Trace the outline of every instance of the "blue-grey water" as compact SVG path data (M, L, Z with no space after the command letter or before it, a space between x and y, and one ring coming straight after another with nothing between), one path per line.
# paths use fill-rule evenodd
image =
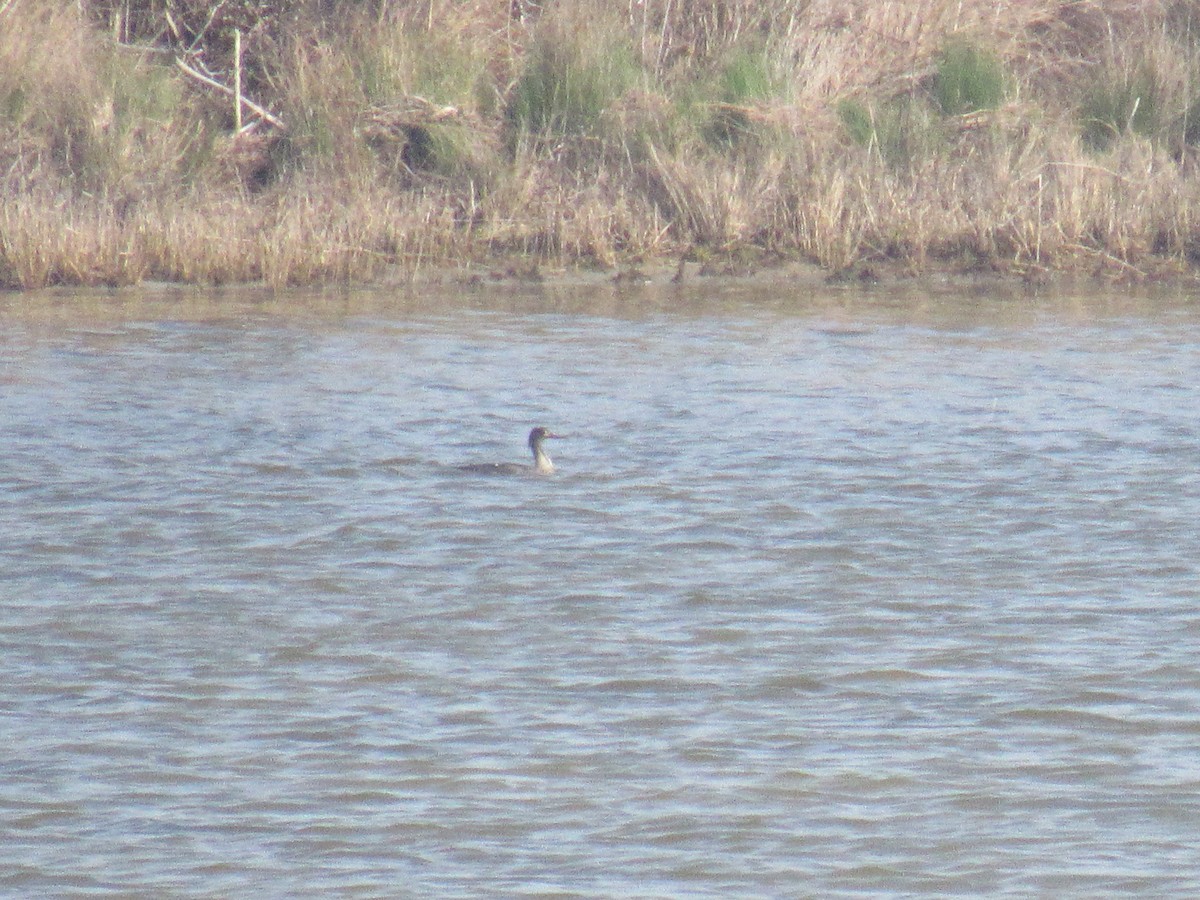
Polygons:
M0 895L9 896L236 897L826 897L871 895L1200 896L1200 306L1188 297L811 292L778 286L620 293L598 288L455 295L15 295L0 299ZM557 430L554 477L488 477L459 472L461 463L526 460L525 435L534 423Z

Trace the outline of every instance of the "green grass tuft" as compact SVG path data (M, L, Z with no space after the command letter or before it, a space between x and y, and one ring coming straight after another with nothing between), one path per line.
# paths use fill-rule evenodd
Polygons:
M836 105L836 111L839 119L850 138L857 144L864 147L870 147L877 142L875 119L873 112L865 103L855 99L843 99Z
M518 134L530 134L536 139L552 139L567 136L596 135L600 132L604 114L623 94L641 81L643 73L630 47L603 34L591 34L551 28L537 40L514 88L506 110L507 121Z
M990 53L968 42L954 40L944 48L937 61L934 89L934 95L943 113L947 115L961 115L1000 106L1005 97L1005 72L999 60Z
M776 80L772 75L770 60L762 48L739 47L735 50L719 73L716 85L718 103L705 130L705 137L714 145L728 149L755 143L762 137L762 132L751 111L753 107L765 104L778 93Z
M1161 122L1158 80L1149 68L1143 68L1132 75L1126 74L1110 82L1097 84L1084 98L1080 114L1082 121L1084 143L1095 151L1106 151L1120 135L1129 132L1144 136L1153 136L1160 130Z
M877 105L871 105L855 99L843 100L837 104L836 113L848 136L857 144L878 154L880 158L893 167L903 167L934 154L945 142L941 124L928 104L910 95L904 95Z

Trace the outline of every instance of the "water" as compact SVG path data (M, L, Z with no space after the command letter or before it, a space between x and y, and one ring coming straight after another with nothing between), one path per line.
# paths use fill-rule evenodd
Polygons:
M0 303L0 890L11 896L743 897L968 894L1197 896L1200 892L1200 533L1200 309L1185 298L802 294L781 287L705 293L562 291L408 298L386 295L17 297ZM551 479L463 475L456 464L525 459L524 435L536 423L569 435L549 445L560 472Z

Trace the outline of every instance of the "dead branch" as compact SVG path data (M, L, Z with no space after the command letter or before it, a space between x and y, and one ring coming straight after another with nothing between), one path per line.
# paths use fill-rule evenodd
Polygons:
M184 73L206 85L223 93L228 96L236 96L236 91L186 63L182 58L177 56L175 60L176 64ZM239 99L245 107L272 125L281 130L287 130L284 122L264 108L243 96Z

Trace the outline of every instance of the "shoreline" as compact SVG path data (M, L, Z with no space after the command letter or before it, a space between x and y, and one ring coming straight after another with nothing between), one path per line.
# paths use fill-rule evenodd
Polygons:
M814 288L857 287L887 287L893 285L994 286L1027 290L1084 285L1107 286L1127 285L1200 288L1200 267L1181 268L1175 261L1150 258L1139 267L1132 264L1063 268L1031 267L1007 271L997 267L929 264L917 271L904 262L890 260L862 261L840 271L831 271L813 262L776 256L749 261L740 257L718 258L700 262L678 257L626 260L605 268L585 264L541 265L529 260L501 257L468 265L465 269L431 267L404 277L379 279L378 284L413 283L453 283L476 287L514 283L595 286L607 283L619 287L692 285L706 283L746 284L786 282Z
M900 261L880 261L860 264L836 273L812 262L773 255L749 263L744 256L696 261L678 257L630 258L602 268L590 262L543 263L533 259L506 254L473 259L457 264L427 264L413 271L394 266L365 281L317 280L279 285L262 280L192 281L149 279L120 284L102 282L53 284L35 288L0 288L0 297L11 300L41 294L59 297L74 294L135 295L167 292L198 293L246 292L266 296L298 294L428 290L468 295L496 291L610 290L630 295L642 291L693 291L707 286L727 290L765 289L813 292L903 292L990 294L1005 297L1061 293L1129 291L1200 296L1200 267L1183 269L1169 260L1151 260L1155 267L1112 266L1085 270L1080 267L1010 271L985 266L929 265L918 271Z

